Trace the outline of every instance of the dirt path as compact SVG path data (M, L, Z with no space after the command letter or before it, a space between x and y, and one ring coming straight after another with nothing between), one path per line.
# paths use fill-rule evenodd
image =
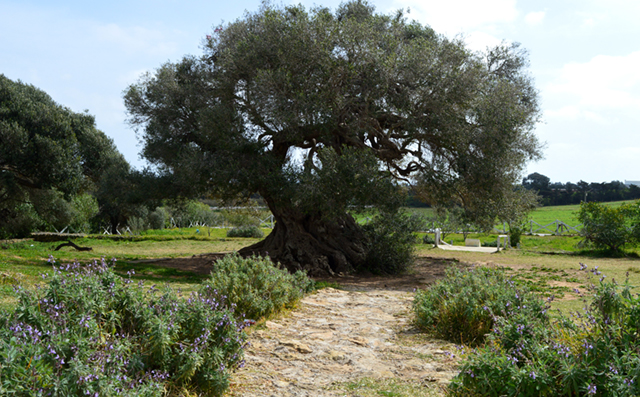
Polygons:
M444 276L446 268L457 260L419 257L412 269L404 276L384 277L358 275L317 281L326 281L339 284L340 289L326 288L304 298L296 309L249 331L250 346L245 352L246 366L233 374L230 395L236 397L273 396L319 397L328 396L423 396L444 395L443 388L456 373L456 360L447 353L456 351L454 345L448 342L427 337L412 326L412 303L415 289L424 288ZM186 258L178 258L144 261L159 265L207 275L212 270L212 262L223 254L204 254ZM455 266L469 266L458 262Z
M234 373L231 396L374 396L382 395L405 396L442 395L442 388L456 373L456 362L446 352L456 350L449 342L429 338L418 332L411 324L411 307L414 288L430 283L444 273L445 262L426 260L418 263L412 275L397 278L355 277L337 281L347 290L326 288L304 298L296 309L277 319L266 322L264 327L250 331L250 346L245 353L246 367Z

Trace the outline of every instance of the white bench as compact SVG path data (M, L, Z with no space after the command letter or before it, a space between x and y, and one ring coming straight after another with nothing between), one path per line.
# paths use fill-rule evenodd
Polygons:
M467 238L469 239L465 239L465 246L470 247L481 247L481 243L479 239L471 239Z

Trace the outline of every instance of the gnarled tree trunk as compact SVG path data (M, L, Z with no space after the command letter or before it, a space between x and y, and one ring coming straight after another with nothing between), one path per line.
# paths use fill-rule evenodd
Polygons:
M292 272L299 270L306 270L309 276L324 276L351 272L362 264L366 257L368 240L362 230L351 215L345 214L341 217L328 220L318 216L304 215L293 209L275 211L271 208L275 219L274 229L265 239L253 245L244 248L239 251L240 255L246 256L255 255L268 256L275 262L279 262Z

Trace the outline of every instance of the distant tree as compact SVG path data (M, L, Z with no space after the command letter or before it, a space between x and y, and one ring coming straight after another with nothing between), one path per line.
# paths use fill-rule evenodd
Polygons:
M506 223L509 228L509 236L510 242L514 247L520 242L520 238L526 229L526 224L529 215L539 204L540 197L533 191L524 189L521 187L513 189L511 193L505 195L499 204L501 211L497 218L503 223Z
M545 191L549 190L550 186L550 178L544 175L543 175L536 172L531 174L524 178L522 183L525 188L536 191L540 192L541 191Z
M483 204L486 198L501 198L519 180L525 161L539 157L539 145L533 131L539 115L536 90L526 72L527 54L516 45L501 45L482 54L467 49L461 41L448 39L415 22L408 22L401 11L393 15L376 14L373 6L362 0L345 2L333 13L321 6L308 11L301 6L276 7L265 2L260 10L214 30L204 43L205 54L201 57L188 56L176 64L167 63L126 90L125 101L132 125L141 130L144 157L157 166L160 172L174 178L174 191L193 198L206 191L223 198L259 193L275 217L275 229L261 242L241 250L241 254L267 254L292 269L306 269L314 274L346 272L363 268L378 239L370 237L347 211L374 205L386 219L403 203L394 180L413 180L433 204L457 199L475 216L489 217L498 210Z
M53 226L60 229L76 221L86 226L86 217L95 212L86 198L81 198L83 193L89 192L100 178L104 170L116 158L124 160L115 148L113 142L95 127L94 118L87 114L76 113L56 103L44 92L31 85L13 81L0 74L0 237L22 237L38 227Z

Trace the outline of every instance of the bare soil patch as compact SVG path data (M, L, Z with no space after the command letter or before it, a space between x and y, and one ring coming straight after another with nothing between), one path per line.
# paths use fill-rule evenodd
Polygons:
M162 267L173 268L186 272L190 272L201 275L206 275L210 273L213 267L213 263L226 255L226 253L208 253L206 254L194 255L190 257L170 258L161 258L132 261L129 263L142 263L151 264Z

